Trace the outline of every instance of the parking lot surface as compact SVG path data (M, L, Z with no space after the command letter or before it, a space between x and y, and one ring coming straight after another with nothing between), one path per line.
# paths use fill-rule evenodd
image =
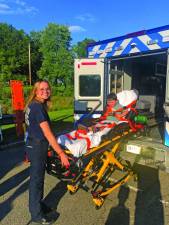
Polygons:
M102 207L98 210L96 210L91 197L90 191L87 192L81 189L73 195L71 195L67 192L65 183L50 175L46 174L45 183L45 203L54 208L57 219L54 224L59 225L169 225L169 174L158 170L139 165L136 165L136 169L138 173L138 181L136 182L131 179L128 184L119 188L107 197ZM28 210L28 197L29 175L29 163L24 163L24 149L22 145L20 146L11 147L0 151L0 225L25 225L29 222L30 218Z

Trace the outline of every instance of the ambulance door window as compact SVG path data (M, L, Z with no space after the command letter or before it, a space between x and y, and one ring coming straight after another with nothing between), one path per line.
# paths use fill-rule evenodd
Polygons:
M91 97L89 96L93 97L97 97L100 96L101 92L101 76L96 74L97 75L93 75L93 74L91 75L80 75L79 78L79 95L83 97Z

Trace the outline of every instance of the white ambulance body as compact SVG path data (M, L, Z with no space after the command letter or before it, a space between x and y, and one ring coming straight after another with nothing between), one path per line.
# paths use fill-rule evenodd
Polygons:
M139 107L149 115L152 115L157 121L165 118L165 126L163 140L165 145L169 147L169 126L168 122L169 112L169 37L169 25L165 26L147 30L145 30L129 34L119 37L101 41L90 44L87 48L87 58L83 59L76 59L74 66L75 75L74 80L75 93L74 108L74 116L76 121L81 121L87 117L92 117L96 118L100 116L106 104L106 98L108 94L112 92L117 93L123 90L137 89L139 92L139 98L141 103Z

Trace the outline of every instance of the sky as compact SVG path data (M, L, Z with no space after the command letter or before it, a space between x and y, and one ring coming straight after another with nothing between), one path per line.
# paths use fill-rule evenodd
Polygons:
M169 0L162 0L158 1L152 0L90 0L15 0L0 0L0 22L4 22L14 26L17 29L23 29L28 35L30 31L39 31L44 30L48 23L54 23L68 26L72 39L72 45L87 38L91 38L97 41L116 37L141 30L146 30L162 26L169 24Z

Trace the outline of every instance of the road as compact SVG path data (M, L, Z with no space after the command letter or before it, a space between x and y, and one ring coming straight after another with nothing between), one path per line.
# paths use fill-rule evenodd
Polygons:
M56 225L169 225L169 174L147 167L136 165L136 169L138 172L138 180L136 183L131 179L127 186L123 186L115 191L110 195L106 199L103 206L98 210L96 210L90 193L80 189L76 194L72 195L69 194L66 189L66 184L60 181L55 177L46 174L45 183L45 202L50 206L56 209L55 215L57 216ZM0 225L26 225L30 219L30 216L28 210L28 196L29 174L29 164L23 163L24 155L24 149L22 145L2 150L0 152Z

